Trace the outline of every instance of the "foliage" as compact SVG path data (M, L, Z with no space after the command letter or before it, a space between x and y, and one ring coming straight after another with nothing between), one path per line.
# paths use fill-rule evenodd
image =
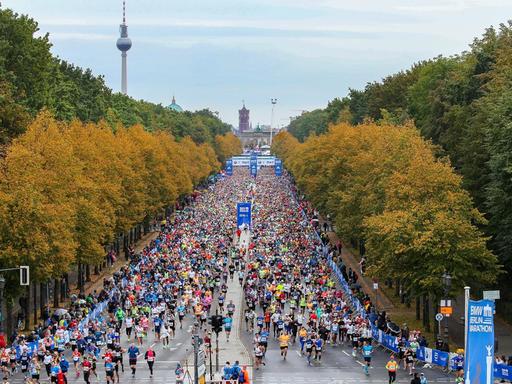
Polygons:
M145 218L176 202L179 196L192 192L192 186L220 168L213 147L208 143L197 144L187 136L178 143L166 132L160 131L153 133L145 131L140 124L127 128L120 125L114 134L106 122L85 123L75 120L68 123L57 120L46 110L38 115L25 132L9 146L5 157L0 162L0 264L4 266L30 265L35 281L43 281L60 276L76 263L96 265L104 259L104 246L112 240L115 233L128 230Z
M165 131L177 138L189 136L197 143L215 144L215 137L231 132L231 126L223 122L213 113L207 109L199 111L178 113L162 106L140 100L138 101L119 93L114 93L105 84L103 77L94 75L90 69L83 69L51 55L49 36L35 37L34 34L39 30L37 22L27 16L17 14L8 9L0 9L0 146L8 144L11 140L24 132L31 119L43 108L51 111L56 119L69 122L75 119L85 122L97 123L103 119L115 130L118 124L129 126L140 124L148 131Z
M485 213L486 221L477 220L479 226L490 238L490 246L508 271L512 272L511 256L512 252L512 170L510 158L512 145L512 22L489 28L472 42L468 50L458 55L447 57L441 56L415 64L408 70L385 77L382 81L367 84L363 90L350 89L347 97L342 100L344 108L337 120L359 124L369 119L383 125L403 124L412 119L422 135L439 147L434 148L438 156L447 156L458 174L462 175L462 185L469 193L479 210ZM327 129L327 123L313 123L310 116L302 116L296 119L290 132L301 141L311 134L317 134ZM324 116L329 109L328 105L324 110L315 111L316 116Z
M215 149L217 153L220 162L223 163L226 159L231 157L235 155L241 154L243 150L240 140L232 133L229 133L225 135L217 135L215 138Z
M298 185L315 205L332 216L340 237L347 239L364 239L366 243L369 271L374 276L408 281L416 295L442 291L441 275L448 271L453 277L453 290L458 289L469 283L493 284L499 272L498 259L486 248L487 239L475 224L485 224L483 216L474 208L469 194L462 188L461 179L453 170L446 158L436 159L437 148L423 139L412 124L398 126L380 122L354 126L344 123L331 126L326 134L309 137L302 145L288 132L276 136L272 149L285 163L294 176Z

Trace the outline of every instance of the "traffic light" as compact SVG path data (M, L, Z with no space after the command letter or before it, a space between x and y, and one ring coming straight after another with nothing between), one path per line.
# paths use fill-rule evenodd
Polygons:
M29 266L20 266L20 285L23 286L28 286L30 282L29 281Z
M219 333L222 331L223 320L223 316L219 315L215 315L211 316L211 323L213 331L218 334Z

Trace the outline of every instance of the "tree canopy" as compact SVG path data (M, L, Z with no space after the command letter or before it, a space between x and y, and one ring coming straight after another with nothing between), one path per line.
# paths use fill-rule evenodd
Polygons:
M446 158L436 158L436 147L423 139L413 124L398 126L385 123L365 123L355 126L345 123L330 126L328 133L310 137L301 144L288 132L278 133L273 144L273 151L284 160L285 165L293 174L298 185L318 208L330 213L341 239L365 239L370 274L378 278L406 280L416 295L442 291L442 273L452 274L454 291L469 283L493 284L500 272L496 256L486 247L487 239L476 225L486 223L483 215L474 207L470 195L462 187L462 178L456 174Z

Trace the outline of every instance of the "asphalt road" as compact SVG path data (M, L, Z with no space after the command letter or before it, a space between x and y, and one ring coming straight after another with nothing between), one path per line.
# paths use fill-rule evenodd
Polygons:
M132 378L131 371L128 365L128 358L126 352L124 355L125 373L120 372L120 383L127 383L148 382L155 383L175 383L175 376L174 371L178 362L183 362L190 354L192 350L191 338L192 326L196 317L189 313L184 320L183 329L177 329L175 338L171 340L170 349L163 349L161 343L154 340L154 333L151 333L145 341L142 347L139 347L141 354L138 360L136 376ZM156 358L154 366L154 374L151 379L147 364L144 358L144 354L150 344L156 353ZM76 378L70 351L67 351L65 355L70 363L70 367L67 377L69 383L85 383L82 376ZM101 358L97 364L98 380L91 374L91 383L106 383L104 370ZM24 383L22 374L19 373L10 379L10 383ZM127 349L130 343L123 332L121 340L122 347ZM47 377L43 366L41 377L41 382L46 381ZM190 373L193 378L193 372Z
M375 349L369 376L366 376L363 370L363 360L360 354L355 358L351 357L352 348L346 344L335 346L327 345L323 352L321 362L313 361L309 367L306 358L300 355L300 346L298 342L290 345L286 361L281 357L278 342L271 337L265 359L266 365L254 372L254 382L269 384L314 384L372 383L388 383L388 376L385 367L390 354L379 348ZM440 383L455 382L454 377L446 374L438 369L426 368L422 370L421 365L417 367L417 372L423 372L430 383ZM397 383L410 383L411 376L401 369L397 376ZM252 351L252 335L243 330L242 339L248 349Z

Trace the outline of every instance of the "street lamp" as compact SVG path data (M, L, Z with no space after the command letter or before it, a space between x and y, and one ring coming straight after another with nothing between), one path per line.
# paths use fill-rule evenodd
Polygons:
M442 280L444 289L444 296L447 301L449 299L451 286L452 278L450 274L445 272L442 276ZM444 338L447 345L448 345L449 339L448 317L447 315L445 321Z
M193 333L192 331L193 337L194 359L194 384L199 384L198 360L199 350L199 337L198 333L199 329L199 324L196 320L193 325Z
M3 332L3 289L4 291L6 281L2 274L1 276L0 274L0 334L4 333Z
M271 116L270 133L270 141L269 145L272 146L273 136L273 130L274 112L275 106L277 102L277 99L275 98L271 98L272 110Z

